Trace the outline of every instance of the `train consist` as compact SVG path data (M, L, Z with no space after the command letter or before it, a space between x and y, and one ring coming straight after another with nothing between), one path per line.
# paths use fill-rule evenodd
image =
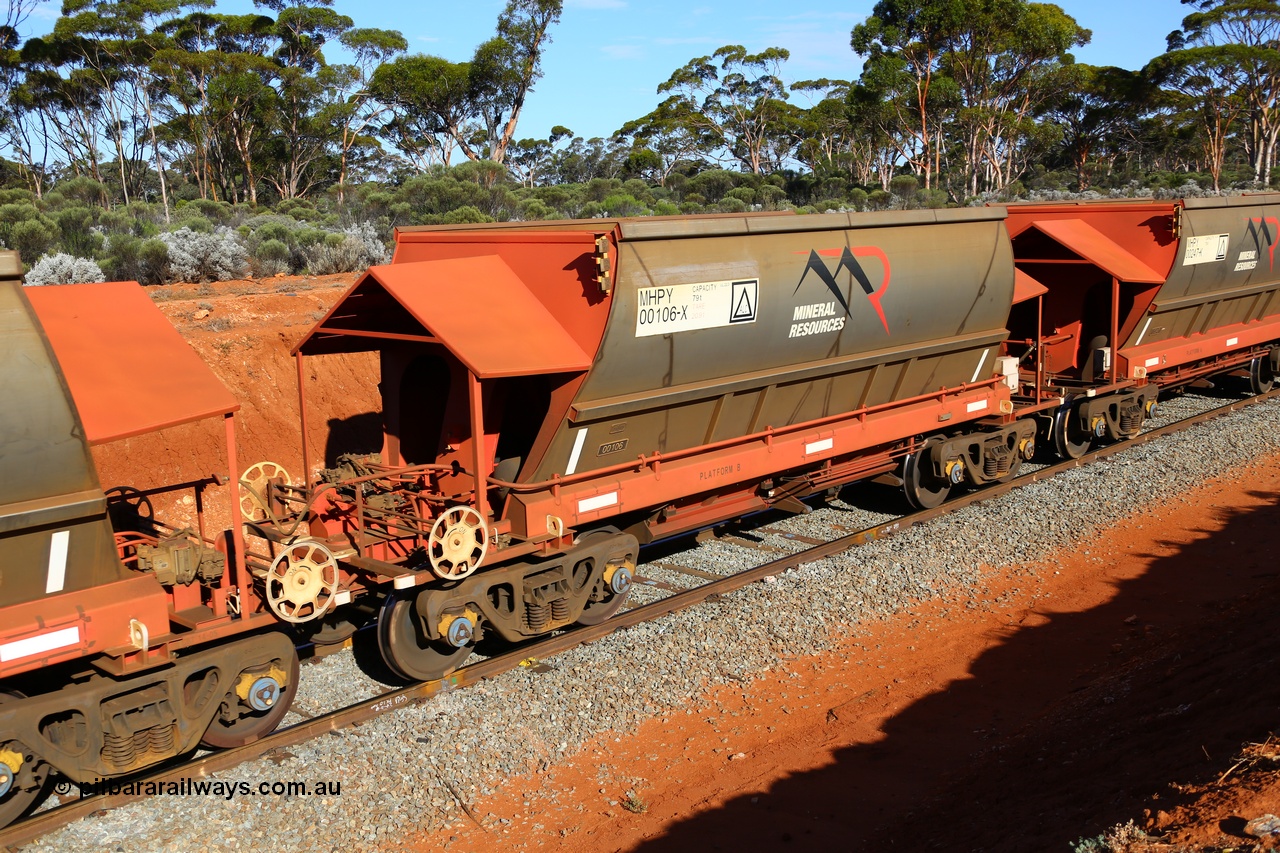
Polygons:
M226 421L228 470L235 471L234 401L133 283L22 289L16 255L0 255L0 381L7 404L0 418L0 827L39 803L55 773L80 783L127 774L195 748L251 742L277 726L297 687L297 638L331 643L372 620L385 662L405 679L447 679L483 637L507 643L610 617L625 604L641 544L761 510L806 511L805 500L869 477L895 483L915 507L937 507L953 489L1009 480L1041 445L1067 458L1137 434L1164 390L1228 372L1246 376L1255 392L1269 390L1280 364L1280 277L1274 269L1280 194L1226 199L1041 205L867 214L713 216L399 229L393 263L368 270L296 346L302 434L308 432L303 361L338 352L378 352L384 437L380 454L343 456L316 477L303 440L301 483L275 462L254 463L235 486L219 475L171 488L228 501L232 529L178 528L156 517L148 491L100 488L88 446L207 417Z

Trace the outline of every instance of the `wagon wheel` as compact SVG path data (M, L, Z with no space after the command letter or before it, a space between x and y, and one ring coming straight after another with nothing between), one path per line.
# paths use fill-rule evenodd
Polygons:
M45 799L52 785L52 776L49 766L24 746L13 742L0 744L0 779L0 829L25 816ZM0 690L0 705L21 700L26 697L16 691ZM13 772L5 757L10 761L19 756L23 765Z
M945 477L935 475L930 455L933 447L941 442L937 439L930 439L917 451L904 458L902 475L904 495L911 506L917 509L933 509L942 504L949 495L951 484Z
M277 463L263 460L251 466L242 474L239 482L241 487L240 504L243 519L247 521L261 521L270 518L268 494L267 494L269 482L274 479L281 479L286 485L293 481L285 468Z
M433 524L428 541L428 556L433 573L443 580L455 580L464 578L474 572L486 555L489 543L489 533L483 519L475 509L467 506L455 506L446 510Z
M620 611L628 599L632 586L632 578L634 574L634 558L629 553L618 567L626 570L625 576L617 578L612 585L602 578L591 594L593 599L602 596L596 600L589 600L578 619L577 624L588 626L598 625L610 619ZM618 535L618 531L612 527L584 533L577 542L584 543L594 539Z
M299 677L299 661L296 651L291 649L286 660L277 659L247 670L241 676L251 678L250 698L243 701L233 688L224 698L221 708L200 740L201 747L219 749L237 748L253 742L270 733L278 726L291 705ZM283 686L271 675L273 669L282 670L285 674ZM275 684L274 691L268 679Z
M589 601L583 610L576 624L586 626L595 626L607 621L619 612L628 600L632 585L628 584L627 588L621 593L610 593L608 598L600 601Z
M116 486L105 491L110 521L114 530L118 532L125 531L147 532L154 531L155 509L146 494L133 487L126 486Z
M1054 417L1053 430L1054 444L1059 456L1064 459L1077 459L1087 453L1092 445L1093 435L1079 425L1078 408L1069 402L1059 407Z
M327 613L316 621L299 624L295 630L295 636L300 643L310 643L316 646L336 645L343 643L354 635L356 631L370 623L375 614L368 609L357 604L352 604L334 612Z
M1263 356L1252 359L1249 366L1249 386L1252 394L1262 394L1270 391L1276 378L1272 367L1270 356Z
M416 681L439 680L456 670L473 651L473 643L456 648L446 641L431 639L427 633L423 620L416 607L416 594L410 592L406 594L392 593L387 595L378 619L377 632L378 645L382 658L393 672L407 680Z
M266 575L266 596L268 604L274 613L284 621L297 624L317 619L326 613L333 604L338 589L340 577L336 561L331 551L321 542L314 540L304 540L288 546L276 557Z

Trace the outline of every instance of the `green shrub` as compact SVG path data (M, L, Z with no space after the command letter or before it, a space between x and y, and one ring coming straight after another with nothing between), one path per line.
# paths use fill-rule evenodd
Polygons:
M315 222L320 221L323 217L309 201L301 199L286 199L275 205L275 212L288 215L299 221Z
M251 258L251 264L255 274L259 276L270 276L289 272L291 268L290 263L291 251L289 246L283 241L276 239L267 239L259 242L254 249Z
M106 256L102 262L103 271L113 280L120 281L132 280L144 285L163 284L169 259L167 245L161 240L153 238L144 239L127 234L111 235L106 247Z
M77 201L84 205L102 205L108 194L106 187L102 184L86 176L78 176L68 180L57 182L56 191L62 198L72 201Z
M58 243L58 234L56 228L48 219L25 219L13 224L6 241L10 248L17 250L22 258L38 259L51 251Z
M525 199L521 202L520 209L520 218L527 221L555 219L557 213L539 198L534 197Z
M0 206L15 204L25 204L34 206L35 198L34 194L27 190L21 189L0 189Z
M90 258L97 254L103 243L103 236L92 229L95 224L95 210L85 207L75 206L53 212L52 218L57 225L60 233L60 242L64 251L78 258Z
M613 193L605 198L601 203L601 208L606 215L617 217L627 217L642 216L649 213L647 207L637 199L627 193Z
M437 224L483 223L495 221L493 217L489 216L473 206L466 205L450 211L438 217Z
M742 176L729 171L716 169L702 172L689 179L686 190L690 193L697 193L706 199L706 203L715 203L720 201L729 191L738 186Z
M185 215L174 224L179 228L187 228L193 232L207 234L211 234L214 229L214 224L208 219L196 213L188 215Z
M763 210L776 210L781 209L787 204L787 197L785 189L772 184L765 184L754 191L756 202L760 204Z
M106 233L119 234L131 233L133 226L133 220L126 214L117 210L100 210L97 219L99 227Z
M204 198L194 198L177 204L177 213L180 219L186 220L193 216L199 216L211 222L218 224L228 224L234 216L234 208L227 202Z

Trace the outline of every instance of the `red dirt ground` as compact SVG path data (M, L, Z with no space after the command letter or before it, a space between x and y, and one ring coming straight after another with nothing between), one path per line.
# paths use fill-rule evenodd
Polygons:
M602 851L607 850L840 850L1057 851L1131 820L1151 837L1124 850L1254 849L1242 830L1248 820L1280 810L1280 744L1267 738L1280 728L1280 625L1274 536L1280 522L1280 457L1126 523L1053 563L1046 578L1015 571L991 578L986 608L929 605L871 628L833 653L801 657L749 684L718 689L693 700L690 709L620 736L601 738L563 767L506 782L496 796L469 804L486 826L466 825L423 839L417 849Z
M756 850L761 849L1066 851L1075 842L1131 820L1152 836L1124 850L1268 849L1242 832L1247 820L1280 810L1280 746L1267 738L1280 729L1280 586L1274 537L1280 526L1280 456L1129 521L1057 560L1039 579L1019 570L991 577L986 607L919 605L905 616L867 627L835 652L797 658L751 682L691 697L689 709L598 741L560 767L506 781L495 796L467 804L484 826L469 823L415 840L421 850ZM244 404L239 426L241 468L262 458L281 462L301 480L295 367L287 352L354 279L354 275L153 288L157 303ZM343 450L377 449L377 359L361 354L309 360L307 373L312 469ZM182 427L95 450L105 485L153 486L226 470L218 424ZM189 504L156 500L161 511L191 514Z

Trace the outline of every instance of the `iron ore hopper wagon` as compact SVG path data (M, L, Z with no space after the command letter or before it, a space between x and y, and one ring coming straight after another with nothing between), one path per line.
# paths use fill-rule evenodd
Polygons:
M748 216L569 222L399 230L393 263L368 270L296 347L300 379L304 357L365 350L380 352L384 437L380 455L347 458L306 489L264 478L251 530L277 547L267 586L300 591L280 615L323 616L329 605L387 589L378 619L382 653L393 668L410 679L440 679L462 662L482 633L514 642L578 622L594 623L616 612L626 598L639 544L769 507L800 509L802 498L901 468L907 494L917 505L936 505L953 483L983 484L1010 477L1034 449L1035 423L1015 418L1016 359L1001 356L1016 276L1002 209L868 215Z
M88 447L209 417L225 421L228 470L237 471L233 398L133 282L22 289L17 255L0 253L0 823L1 827L39 803L55 772L80 783L126 775L195 748L251 742L279 724L298 684L296 641L334 642L370 620L387 665L409 680L446 679L484 638L507 643L609 618L625 604L641 544L766 509L805 511L804 500L871 477L897 484L915 507L936 507L956 488L1009 480L1041 445L1067 458L1138 433L1164 391L1234 373L1258 393L1270 389L1280 362L1280 277L1274 269L1280 194L1229 199L1040 205L872 214L759 215L574 221L399 229L393 263L368 269L296 347L302 435L307 435L307 359L322 370L325 354L373 351L380 355L381 452L338 456L334 468L313 467L303 440L303 482L270 461L250 465L233 496L223 474L149 490L100 487ZM195 525L158 519L151 496L191 491ZM206 530L205 500L226 500L232 529Z
M1098 440L1119 440L1136 434L1156 407L1159 391L1194 384L1207 385L1209 377L1231 372L1247 379L1254 394L1270 390L1280 361L1280 277L1273 263L1280 224L1280 193L1223 198L1010 205L1008 225L1019 275L1035 283L1037 296L1012 308L1008 352L1018 357L1024 379L1018 410L1024 414L1039 414L1059 456L1077 458Z
M222 474L144 492L125 487L102 490L88 447L192 421L221 417L226 425L228 464L235 470L234 413L240 407L135 282L22 288L17 253L0 252L0 499L0 828L41 802L55 773L80 784L121 776L188 752L199 744L223 748L247 742L276 727L291 702L299 673L294 641L261 603L243 558L234 501L232 531L206 532L204 502L229 484ZM168 524L156 516L151 497L166 492L188 493L198 510L195 528Z

